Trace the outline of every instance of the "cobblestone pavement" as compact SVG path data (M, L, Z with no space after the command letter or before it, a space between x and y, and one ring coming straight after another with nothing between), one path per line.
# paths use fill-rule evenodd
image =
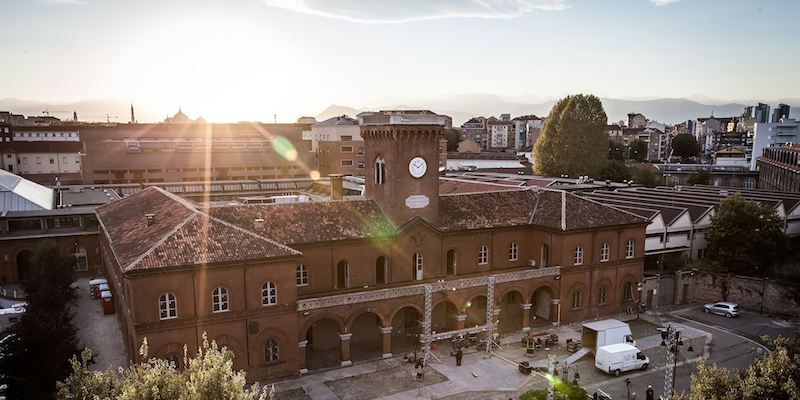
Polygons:
M96 370L103 370L107 368L127 367L128 361L125 353L121 330L116 314L103 315L101 300L94 300L90 297L87 277L76 281L75 286L77 287L78 297L74 308L75 314L74 322L79 331L78 336L81 345L91 349L94 356L95 362L90 368Z

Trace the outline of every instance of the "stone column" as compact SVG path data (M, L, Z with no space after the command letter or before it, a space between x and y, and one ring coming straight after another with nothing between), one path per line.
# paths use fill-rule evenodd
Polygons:
M551 312L550 312L552 324L554 326L560 326L561 320L560 299L552 299L551 302ZM555 316L555 320L553 320L554 315Z
M391 338L391 334L393 329L392 325L387 327L382 327L380 328L382 335L382 352L383 350L382 358L388 358L392 357Z
M306 347L308 343L307 339L298 343L299 350L298 353L298 364L300 368L299 371L300 375L303 375L309 372L305 365L306 361Z
M467 315L463 314L461 315L457 315L455 316L456 322L456 330L464 329L465 327L465 322L467 318Z
M522 315L522 325L521 323L523 333L530 331L530 313L532 306L532 304L528 303L530 304L523 304L519 305L521 306L523 310Z
M340 348L340 352L341 366L347 366L352 365L352 361L350 359L350 340L352 336L352 333L347 333L343 334L339 334L340 342L341 346Z

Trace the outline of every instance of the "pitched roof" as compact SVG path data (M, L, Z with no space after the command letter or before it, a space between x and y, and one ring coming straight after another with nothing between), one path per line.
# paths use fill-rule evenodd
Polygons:
M207 211L212 216L228 222L241 228L265 235L287 245L355 239L364 239L391 236L396 230L394 226L373 200L358 200L352 201L309 202L252 205L212 208ZM259 218L263 220L263 228L256 228L254 221Z
M266 238L238 228L199 211L186 201L157 187L150 187L122 199L97 208L96 213L110 244L114 256L124 272L184 266L260 260L278 257L298 255L297 251ZM153 214L153 222L148 226L145 214Z

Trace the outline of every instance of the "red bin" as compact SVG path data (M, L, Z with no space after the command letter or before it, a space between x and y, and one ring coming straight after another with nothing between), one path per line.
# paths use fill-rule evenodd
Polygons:
M104 314L114 314L114 305L112 293L107 290L102 292L101 291L102 306Z

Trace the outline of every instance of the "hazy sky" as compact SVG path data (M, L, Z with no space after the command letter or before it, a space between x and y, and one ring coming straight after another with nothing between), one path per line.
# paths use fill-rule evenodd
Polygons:
M467 93L494 94L532 100L580 92L613 97L682 97L700 93L718 99L775 99L800 97L800 0L735 0L362 0L0 0L0 97L50 101L71 101L90 98L114 98L172 111L178 106L212 120L269 119L274 113L292 118L301 114L315 114L331 103L360 107L367 104L388 104Z

